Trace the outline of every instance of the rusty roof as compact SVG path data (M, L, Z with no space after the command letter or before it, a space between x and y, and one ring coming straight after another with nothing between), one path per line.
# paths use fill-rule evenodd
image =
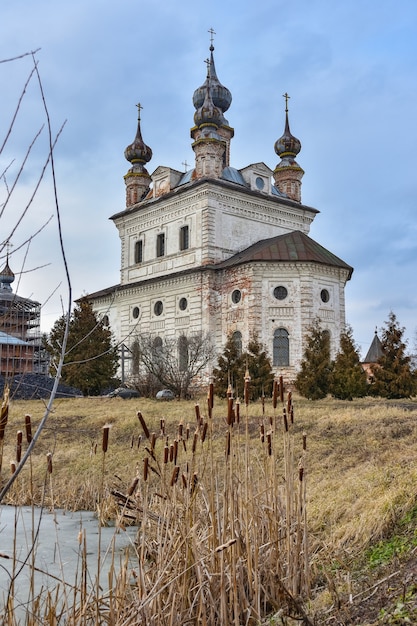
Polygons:
M348 270L349 274L348 279L352 276L353 269L351 266L306 235L300 231L292 231L292 232L266 239L258 242L216 265L216 267L225 268L249 262L266 262L270 261L277 262L310 262L342 268Z
M374 336L374 337L369 349L363 362L366 363L377 363L383 355L383 347L381 342L378 336L376 330Z

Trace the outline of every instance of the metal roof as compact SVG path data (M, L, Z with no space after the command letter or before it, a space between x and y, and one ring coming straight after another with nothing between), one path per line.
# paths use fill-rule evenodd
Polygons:
M6 333L2 331L0 331L0 344L5 345L23 345L27 346L31 345L31 344L13 336Z
M249 262L311 262L330 266L339 267L348 270L349 274L348 279L352 276L353 269L351 266L300 231L294 231L268 239L262 240L254 244L215 266L219 268L225 268Z
M376 332L375 331L375 335L363 362L366 363L377 363L380 358L383 354L383 349L382 344Z

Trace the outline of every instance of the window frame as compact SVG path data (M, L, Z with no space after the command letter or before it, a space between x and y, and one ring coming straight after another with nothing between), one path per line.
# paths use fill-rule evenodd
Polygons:
M156 257L159 258L164 257L166 254L166 240L165 233L163 232L157 234L156 245Z

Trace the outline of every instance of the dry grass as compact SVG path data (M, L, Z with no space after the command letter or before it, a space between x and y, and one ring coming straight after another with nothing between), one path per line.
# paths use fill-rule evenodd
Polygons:
M329 400L311 403L297 398L291 436L286 438L280 405L275 412L270 401L264 410L260 402L240 409L241 422L231 427L228 405L216 400L212 418L208 418L207 398L201 398L199 416L192 401L162 403L139 399L127 400L101 398L58 400L30 463L11 490L8 500L20 504L39 503L44 495L49 506L98 510L103 521L115 516L124 497L115 498L110 492L133 496L128 512L141 524L137 548L138 565L134 586L119 580L113 600L121 621L110 621L108 600L105 604L108 623L179 624L251 624L284 606L304 617L298 598L307 597L310 573L313 587L310 598L317 598L322 585L322 603L328 600L328 585L344 590L351 584L350 571L367 546L387 535L395 522L415 504L417 421L417 402L362 400L347 403ZM25 414L31 414L34 431L43 411L39 403L11 402L3 451L3 477L16 453L17 430L25 431ZM48 486L46 453L53 452L53 497ZM307 493L309 564L305 559L305 485ZM111 424L107 452L102 451L103 426ZM71 624L93 623L93 618L78 615ZM140 410L149 432L149 440L136 414ZM302 456L304 467L302 486L299 480L298 463ZM169 457L176 440L178 449L176 462ZM307 434L307 451L303 453L303 433Z

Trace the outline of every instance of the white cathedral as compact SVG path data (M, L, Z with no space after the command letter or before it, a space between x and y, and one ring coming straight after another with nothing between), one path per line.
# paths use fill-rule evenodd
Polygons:
M153 151L143 142L139 107L137 132L134 141L125 149L125 157L132 164L124 178L126 187L126 207L111 217L119 232L121 243L121 266L120 283L88 295L95 311L110 327L116 340L130 348L138 334L152 335L157 343L166 338L177 338L180 352L189 336L199 333L209 335L218 353L222 351L229 335L244 349L254 332L267 350L276 373L289 382L294 379L304 352L305 334L317 317L330 336L332 356L338 351L340 334L345 325L345 285L352 275L353 268L309 237L310 226L319 211L301 203L301 180L304 172L295 160L301 148L301 142L290 133L286 98L284 133L273 146L280 161L272 171L263 161L237 170L230 165L230 149L234 131L224 116L231 103L231 93L217 78L211 43L205 83L192 94L195 113L191 134L195 166L185 173L165 166L158 166L150 176L146 168Z

